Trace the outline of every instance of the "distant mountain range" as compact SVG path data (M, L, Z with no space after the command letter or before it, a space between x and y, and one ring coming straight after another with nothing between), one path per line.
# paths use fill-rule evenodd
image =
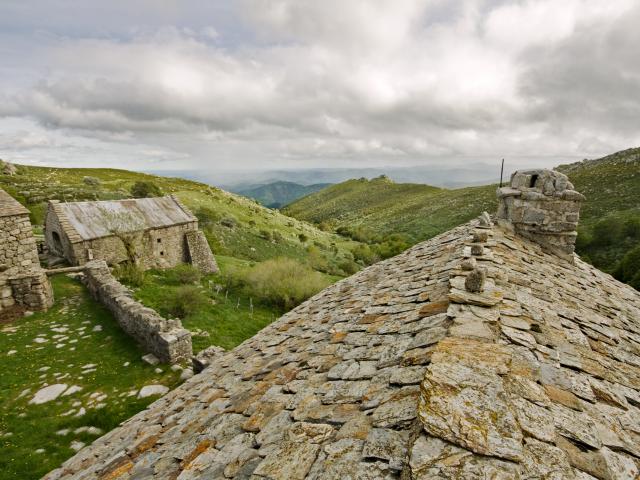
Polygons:
M280 182L289 182L306 186L318 184L333 184L356 178L374 178L384 175L396 182L407 182L423 184L439 187L454 188L487 184L497 182L500 175L500 166L497 160L495 164L480 162L470 162L463 166L452 166L441 164L406 166L369 167L361 168L300 168L261 170L251 169L240 171L172 170L156 170L146 172L158 175L185 178L215 185L228 191L237 192L268 184ZM505 179L508 174L508 167L505 171Z
M288 204L305 196L323 189L331 185L330 183L320 183L309 185L304 185L292 182L282 181L277 181L272 183L257 185L251 185L230 187L229 190L240 195L257 200L263 205L270 208L280 208Z

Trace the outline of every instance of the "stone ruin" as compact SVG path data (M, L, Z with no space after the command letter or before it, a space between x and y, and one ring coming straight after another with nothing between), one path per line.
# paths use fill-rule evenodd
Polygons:
M537 170L516 171L511 178L510 185L498 189L499 208L497 218L500 224L539 244L548 251L565 258L572 258L574 252L581 204L586 198L576 191L566 175L552 170L539 169Z
M17 307L28 310L45 310L53 304L53 292L47 275L40 265L36 243L29 218L29 211L3 190L0 188L0 315L6 314L10 309Z
M110 311L121 328L138 342L144 350L153 354L162 362L169 363L175 363L192 359L192 346L191 333L183 327L179 319L166 319L162 317L154 310L143 305L134 299L130 290L116 280L105 261L100 259L86 263L82 280L94 298L104 305Z
M204 234L198 227L198 220L174 195L161 197L104 201L60 202L53 200L49 201L45 220L45 236L47 248L50 254L65 259L70 265L82 265L93 260L104 260L111 266L130 260L125 240L134 247L137 264L142 268L170 268L188 262L206 274L218 272L218 267Z

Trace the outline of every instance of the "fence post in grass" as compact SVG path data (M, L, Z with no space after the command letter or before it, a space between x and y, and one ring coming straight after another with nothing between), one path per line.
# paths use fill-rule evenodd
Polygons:
M250 316L253 317L253 306L252 299L250 296L250 303L249 301L250 305Z
M240 303L240 298L238 298L237 301L236 309L239 309Z
M225 303L227 303L228 297L228 288L225 292Z

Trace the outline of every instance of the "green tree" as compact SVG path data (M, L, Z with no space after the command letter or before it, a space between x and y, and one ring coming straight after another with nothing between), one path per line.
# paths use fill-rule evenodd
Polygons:
M142 198L157 197L162 195L162 191L155 183L148 181L137 181L132 185L131 189L131 193L133 197L138 198Z

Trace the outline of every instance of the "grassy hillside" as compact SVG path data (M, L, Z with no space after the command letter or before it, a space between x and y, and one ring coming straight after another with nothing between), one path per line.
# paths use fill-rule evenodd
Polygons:
M215 254L219 254L258 262L280 256L290 257L304 262L309 259L309 248L319 250L328 273L341 274L338 265L351 258L350 251L357 243L335 234L321 231L309 223L291 218L262 206L255 201L197 182L176 178L168 178L115 169L76 169L22 166L18 166L18 173L12 176L0 175L0 187L12 194L32 212L32 221L36 227L43 224L47 199L66 201L121 199L131 197L130 188L137 182L151 182L159 187L163 194L174 194L190 208L198 217Z
M415 184L399 184L382 177L372 180L361 179L344 182L312 194L287 206L283 212L294 217L316 223L327 229L333 228L359 239L367 240L361 231L375 232L379 235L405 234L411 244L426 239L471 219L484 210L491 212L496 211L495 185L450 190ZM577 252L596 266L635 286L632 273L640 270L640 244L640 147L616 153L600 159L559 166L558 170L567 174L578 190L586 195L587 200L583 206L577 246ZM640 274L636 281L640 287Z
M363 179L351 180L329 187L295 202L283 209L283 213L304 220L333 227L364 227L383 234L401 233L406 235L414 242L424 240L458 225L479 214L484 210L492 211L496 209L495 186L473 187L451 190L420 184L396 183L385 177L379 177L371 180Z
M232 190L238 194L253 199L270 208L280 208L300 198L323 189L331 185L327 183L322 183L310 185L303 185L293 182L279 181L268 184Z
M578 191L582 192L587 198L581 212L577 251L583 258L599 268L640 289L640 148L634 148L612 154L597 160L589 160L557 167L558 170L568 175Z

